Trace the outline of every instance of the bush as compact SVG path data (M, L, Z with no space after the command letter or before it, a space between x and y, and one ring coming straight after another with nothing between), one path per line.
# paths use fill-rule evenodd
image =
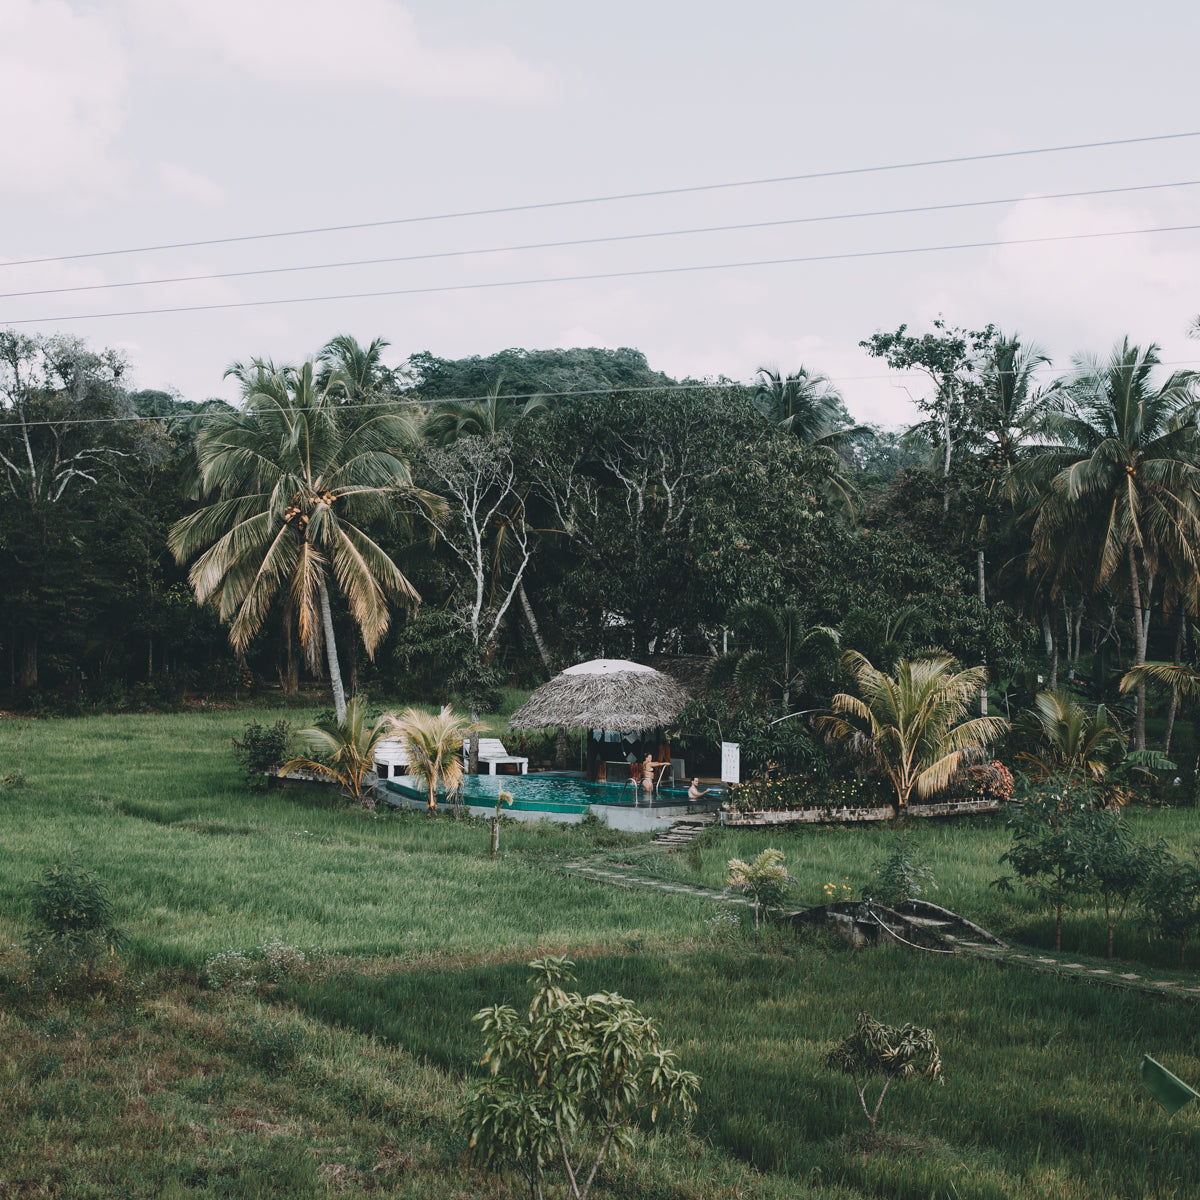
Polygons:
M726 793L726 804L736 811L787 811L807 808L880 807L894 802L894 792L885 784L873 779L861 779L855 776L839 776L821 780L802 775L786 775L752 780L731 786Z
M943 1083L940 1052L933 1031L906 1024L901 1027L886 1026L864 1012L859 1012L853 1032L830 1050L825 1059L826 1066L853 1079L863 1113L868 1123L870 1138L874 1137L879 1113L890 1083L897 1078L918 1078L931 1082ZM868 1105L866 1093L872 1078L882 1077L882 1086L873 1106Z
M125 936L116 925L105 885L91 873L68 862L53 865L29 887L33 926L26 936L32 991L49 991L56 994L69 992L80 986L86 991L89 979L95 972L97 961L103 956L114 957Z
M632 1128L642 1114L653 1124L660 1110L674 1106L692 1113L699 1078L678 1068L674 1053L662 1047L654 1022L642 1016L630 1001L614 993L567 994L560 985L571 980L571 962L563 957L530 962L536 989L524 1020L509 1006L495 1006L481 1010L474 1019L481 1024L486 1047L482 1062L490 1066L492 1078L471 1090L459 1119L468 1136L470 1151L488 1167L516 1166L527 1178L531 1195L541 1196L544 1171L557 1165L564 1169L573 1200L585 1200L609 1149L627 1154L632 1145Z
M251 790L266 790L268 779L267 772L281 765L290 758L291 728L287 720L279 719L270 727L263 726L254 718L244 729L241 740L233 737L234 755L242 770L246 781Z
M874 883L864 889L864 898L868 894L885 905L893 907L920 896L928 887L936 891L938 886L926 860L907 835L894 837L890 854L876 862L874 869Z
M252 1060L260 1066L273 1070L279 1070L294 1062L307 1043L307 1033L299 1024L290 1021L278 1022L267 1019L249 1021L242 1031L242 1040Z
M205 963L204 976L207 987L216 990L224 987L239 988L253 988L263 984L279 984L291 979L321 973L327 961L325 952L317 946L305 951L274 937L249 953L234 949L230 949L210 957Z

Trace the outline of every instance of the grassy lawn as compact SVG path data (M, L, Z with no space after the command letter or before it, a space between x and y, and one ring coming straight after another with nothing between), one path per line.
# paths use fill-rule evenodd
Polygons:
M0 791L0 973L16 970L28 882L67 854L105 879L128 939L124 974L91 999L23 1002L15 988L0 1008L0 1197L502 1196L527 1194L518 1181L486 1177L468 1165L452 1118L480 1055L471 1015L484 1004L527 1000L524 961L543 951L575 957L582 991L617 989L653 1016L703 1086L696 1120L643 1137L634 1161L605 1170L603 1196L884 1198L1186 1197L1200 1189L1200 1107L1167 1117L1141 1087L1135 1069L1145 1051L1196 1084L1196 1007L974 961L885 948L853 952L821 934L770 933L758 948L709 901L594 885L547 870L566 857L611 855L668 876L721 886L727 859L779 845L800 882L797 902L822 902L826 882L861 889L892 835L884 829L713 830L680 855L655 854L644 839L575 827L506 824L500 859L488 859L486 825L411 814L369 817L311 786L253 794L244 790L228 744L250 716L248 712L31 722L0 722L0 777L20 765L29 786ZM1022 893L1006 896L989 887L1008 842L1001 820L911 825L941 887L931 898L1028 945L1050 945L1053 922ZM864 1147L853 1087L820 1065L830 1042L848 1032L860 1008L894 1024L911 1019L936 1030L947 1070L944 1087L895 1084L882 1111L883 1144ZM204 988L204 960L225 949L251 951L271 938L333 956L253 989ZM1186 850L1200 843L1200 813L1186 809L1134 812L1138 832ZM1063 939L1070 953L1102 953L1102 930L1093 912L1071 915ZM1118 934L1118 954L1153 969L1173 956L1130 925Z

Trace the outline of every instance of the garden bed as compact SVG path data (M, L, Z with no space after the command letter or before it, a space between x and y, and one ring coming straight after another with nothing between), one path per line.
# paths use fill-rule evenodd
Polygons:
M755 811L722 811L718 816L719 824L731 826L766 826L796 823L857 823L895 819L896 810L894 805L863 807L815 807L799 809ZM997 812L1000 804L990 799L978 800L960 800L908 806L908 815L914 817L936 817Z

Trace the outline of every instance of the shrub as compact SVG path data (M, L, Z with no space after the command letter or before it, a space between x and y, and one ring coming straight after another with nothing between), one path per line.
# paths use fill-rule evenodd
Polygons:
M906 834L893 838L891 853L876 862L873 871L874 883L864 890L864 897L869 892L873 898L888 906L893 907L920 896L926 889L937 890L937 885L928 862Z
M759 854L750 865L739 859L729 859L726 893L734 889L753 897L755 939L759 937L760 911L763 906L775 906L781 903L788 888L797 882L785 869L783 852L774 848L768 848Z
M302 1026L290 1021L278 1022L267 1019L249 1021L243 1030L243 1041L252 1059L260 1066L274 1070L278 1070L292 1063L307 1044L307 1035Z
M830 1050L825 1059L826 1067L852 1077L869 1130L869 1137L874 1138L878 1116L890 1083L897 1078L917 1078L941 1084L943 1080L940 1052L933 1031L909 1024L899 1027L886 1026L865 1012L859 1012L853 1032ZM882 1086L873 1106L868 1105L866 1093L872 1079L882 1077Z
M1179 943L1179 964L1183 966L1188 943L1200 930L1200 857L1182 861L1157 847L1152 849L1152 865L1144 887L1139 896L1139 905L1143 924L1163 937L1177 939Z
M125 936L116 925L105 885L93 874L68 862L53 864L29 889L33 926L25 936L33 991L68 992L78 985L86 986L102 954L114 957Z
M806 808L879 807L889 803L894 799L890 789L878 780L861 779L856 776L836 776L821 780L798 774L752 780L731 786L726 793L725 803L735 811L787 811Z
M526 1176L532 1196L541 1197L545 1171L556 1164L564 1170L570 1197L585 1200L609 1149L627 1155L632 1147L634 1122L644 1113L654 1123L660 1110L674 1107L692 1113L699 1082L696 1076L677 1067L674 1053L662 1046L655 1023L640 1014L631 1001L614 993L568 994L560 985L573 979L570 960L552 957L530 963L535 990L524 1020L509 1006L494 1006L477 1012L486 1047L482 1061L491 1068L492 1078L470 1091L459 1120L468 1136L470 1151L489 1168L513 1165Z
M246 781L251 790L264 790L267 786L267 772L281 765L290 757L291 727L287 720L279 719L270 727L263 726L254 718L244 729L241 740L233 737L234 755L242 769Z

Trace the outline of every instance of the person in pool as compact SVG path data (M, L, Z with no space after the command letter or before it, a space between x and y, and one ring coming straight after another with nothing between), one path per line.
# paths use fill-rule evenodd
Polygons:
M695 802L701 797L709 794L710 789L701 790L699 786L699 778L693 778L688 792L688 798L689 802Z

